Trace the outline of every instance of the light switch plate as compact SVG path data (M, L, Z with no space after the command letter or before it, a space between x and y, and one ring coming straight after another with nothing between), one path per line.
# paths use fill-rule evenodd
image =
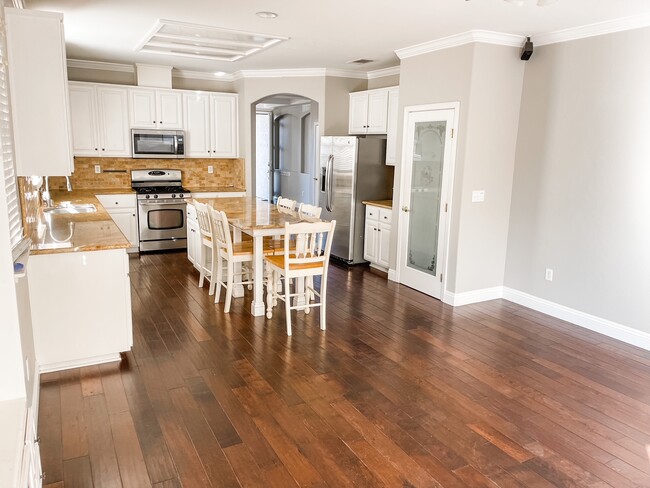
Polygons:
M545 279L548 281L553 281L553 269L547 268L545 271Z
M472 191L472 202L483 202L485 199L485 191L483 190L474 190L476 191Z
M208 168L208 174L213 174L214 172L214 167L212 165L208 165L207 170Z
M95 165L94 167L94 171L96 174L100 174L101 172L101 166L99 165Z

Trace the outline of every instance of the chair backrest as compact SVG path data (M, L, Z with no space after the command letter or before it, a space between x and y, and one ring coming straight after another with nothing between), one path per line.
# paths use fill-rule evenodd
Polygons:
M228 220L225 212L216 210L212 207L208 205L209 221L211 226L214 244L218 247L226 251L229 256L233 254L232 240Z
M277 201L276 204L277 210L281 212L284 211L293 211L295 207L296 203L296 201L291 199L280 196Z
M291 269L292 265L306 265L321 264L326 267L329 260L334 230L336 225L336 221L329 222L304 222L292 224L287 222L285 225L284 248L285 262L285 268L287 272ZM291 248L295 245L295 249Z
M304 203L300 203L298 210L299 217L300 219L311 218L319 219L323 208L316 206Z
M197 219L202 237L207 238L212 238L212 230L210 224L210 220L208 212L208 206L199 202L195 201L193 204L196 210Z

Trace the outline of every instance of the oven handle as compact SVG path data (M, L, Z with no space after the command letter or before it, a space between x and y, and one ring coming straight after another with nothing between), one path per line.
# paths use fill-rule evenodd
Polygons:
M187 205L187 202L165 202L159 201L155 203L139 203L139 206L148 207L155 207L171 205L178 206Z

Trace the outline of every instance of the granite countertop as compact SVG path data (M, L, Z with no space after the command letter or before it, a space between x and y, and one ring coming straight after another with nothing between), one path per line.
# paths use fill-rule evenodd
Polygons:
M232 186L220 186L222 187L216 186L218 187L188 187L188 191L189 190L194 193L219 192L217 193L226 192L241 192L245 193L245 188L241 188Z
M29 236L32 241L30 252L32 255L72 252L93 251L130 248L130 244L114 222L111 217L95 196L97 194L109 194L132 193L130 189L91 189L67 191L53 190L51 194L55 206L65 202L70 202L74 204L93 204L97 208L97 212L74 214L45 214L41 208L36 222L29 224L30 229Z
M362 201L363 204L368 205L384 208L388 209L392 209L392 200L365 200L367 201Z

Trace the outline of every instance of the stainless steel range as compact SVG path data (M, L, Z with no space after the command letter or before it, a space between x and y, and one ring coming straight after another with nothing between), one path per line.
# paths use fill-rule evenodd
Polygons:
M154 169L152 170L135 170L131 172L132 187L137 193L138 221L141 252L171 249L181 249L187 247L186 225L186 206L191 197L191 192L181 186L181 170L162 170Z

